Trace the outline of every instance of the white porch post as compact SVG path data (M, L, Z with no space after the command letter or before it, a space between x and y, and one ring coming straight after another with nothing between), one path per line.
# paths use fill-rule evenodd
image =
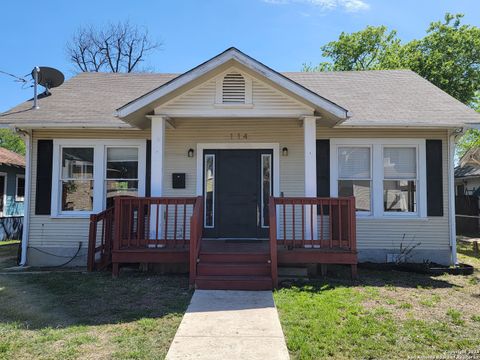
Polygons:
M151 197L161 197L164 192L163 176L164 162L165 136L165 131L166 117L160 116L151 117L151 180L150 178L151 186ZM150 229L150 237L153 238L156 236L156 219L157 217L156 212L157 208L156 206L152 206L150 214L151 214ZM158 236L161 238L161 234L163 233L163 206L159 206L159 211L161 216L159 216Z
M313 116L303 116L304 142L304 176L305 180L304 184L305 188L305 197L317 197L317 182L316 159L316 122L317 118ZM307 239L311 239L310 207L307 207L305 213L305 221L306 227L305 235ZM313 215L313 232L314 230L313 238L317 240L317 215L316 206L312 207Z
M159 197L163 195L163 177L164 159L165 137L165 129L166 117L154 117L151 121L151 197Z

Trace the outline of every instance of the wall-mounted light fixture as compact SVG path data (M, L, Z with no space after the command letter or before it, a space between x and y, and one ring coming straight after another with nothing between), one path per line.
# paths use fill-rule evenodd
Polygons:
M283 147L282 150L282 156L288 156L288 149L287 147Z
M190 148L188 151L187 156L190 158L194 157L194 149Z

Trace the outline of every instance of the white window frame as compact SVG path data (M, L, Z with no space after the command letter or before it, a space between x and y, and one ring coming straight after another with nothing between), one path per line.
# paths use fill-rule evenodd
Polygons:
M373 146L370 144L349 144L347 145L338 145L335 150L334 159L335 157L336 171L336 196L338 196L338 182L342 180L349 180L354 181L356 180L361 181L365 181L365 179L354 179L340 178L338 174L338 153L340 148L345 147L350 147L369 148L370 158L370 167L369 171L370 173L369 177L370 185L370 211L356 211L357 216L370 216L373 211L373 164Z
M53 160L52 179L51 218L87 218L92 214L100 212L105 209L106 200L104 198L105 191L106 155L106 149L109 147L138 147L138 192L139 196L144 196L145 192L145 177L146 165L146 139L111 139L107 140L103 139L53 139ZM60 202L62 189L60 184L61 176L61 164L62 148L82 147L94 149L93 190L93 209L90 211L62 211Z
M24 195L25 193L25 175L21 174L16 174L16 178L15 195L15 202L24 202L25 196L21 197L18 196L18 182L20 178L24 179Z
M371 146L371 170L372 174L371 203L372 210L370 213L364 212L357 212L357 216L367 219L393 219L418 218L427 219L426 176L425 139L387 138L368 139L348 138L336 138L330 140L330 193L332 197L338 197L338 148L341 147ZM416 186L417 206L417 212L413 213L395 213L385 212L383 202L384 160L383 147L416 147L417 167L417 182Z

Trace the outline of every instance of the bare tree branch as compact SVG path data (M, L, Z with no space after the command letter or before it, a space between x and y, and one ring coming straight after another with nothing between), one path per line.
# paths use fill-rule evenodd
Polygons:
M139 66L149 54L161 48L161 42L151 40L146 29L142 29L126 21L108 25L103 29L91 27L82 27L78 29L72 37L70 42L66 44L66 51L68 58L79 72L98 72L102 71L111 72L129 72L140 71Z

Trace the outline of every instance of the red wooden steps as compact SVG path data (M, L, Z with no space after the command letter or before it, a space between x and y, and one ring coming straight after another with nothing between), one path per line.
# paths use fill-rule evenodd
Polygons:
M263 251L257 252L253 252L243 251L239 252L231 251L201 251L199 255L199 261L197 265L197 275L195 283L197 289L214 290L272 290L271 266L269 262L270 258L269 254Z

